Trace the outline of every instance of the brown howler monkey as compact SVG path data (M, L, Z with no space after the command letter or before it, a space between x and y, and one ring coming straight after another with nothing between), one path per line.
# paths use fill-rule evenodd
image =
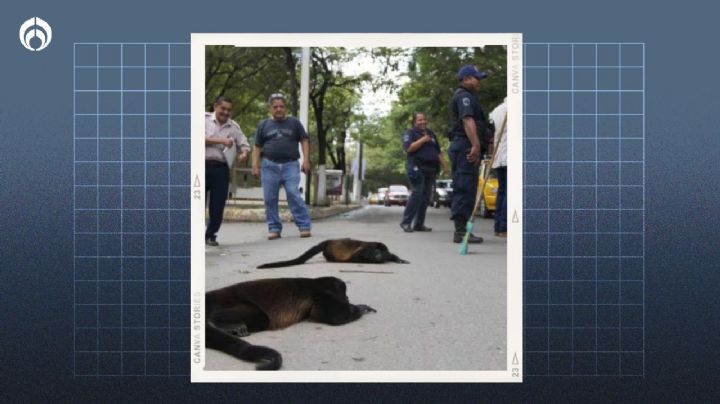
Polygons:
M338 239L326 240L310 249L297 258L291 260L262 264L256 268L275 268L302 264L315 255L322 252L327 261L336 262L371 263L382 263L387 262L410 263L389 252L387 246L379 242L369 242L346 238L344 239Z
M279 352L271 348L253 345L239 338L261 331L281 329L306 319L331 325L341 325L357 320L365 314L376 310L366 305L352 305L346 294L346 284L336 277L322 277L320 278L283 278L258 280L239 283L206 293L205 298L206 332L206 347L224 352L245 361L256 362L256 370L278 370L282 364L282 357Z

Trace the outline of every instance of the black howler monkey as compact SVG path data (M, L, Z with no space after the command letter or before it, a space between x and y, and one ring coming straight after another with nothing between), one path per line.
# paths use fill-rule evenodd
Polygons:
M253 345L239 338L261 331L281 329L304 320L310 320L331 325L341 325L357 320L365 314L377 311L366 305L352 305L346 294L346 284L341 280L334 277L314 278L283 278L258 280L239 283L206 293L205 298L206 332L206 347L224 352L245 361L256 362L256 370L278 370L282 364L282 357L280 353L271 348Z
M256 268L275 268L302 264L315 255L322 252L326 260L333 262L376 263L392 262L401 263L410 263L389 252L388 248L383 243L377 242L370 242L346 238L340 239L326 240L310 249L297 258L291 260L262 264Z

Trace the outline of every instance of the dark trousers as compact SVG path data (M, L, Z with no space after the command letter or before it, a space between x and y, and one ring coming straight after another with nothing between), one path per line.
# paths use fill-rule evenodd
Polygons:
M426 212L429 204L435 178L435 173L430 171L423 171L419 169L415 170L415 165L411 163L407 163L407 173L412 188L412 192L405 208L402 220L401 225L409 225L416 229L424 227Z
M496 199L496 209L494 217L495 219L495 233L502 233L507 232L507 198L506 194L507 184L507 167L498 167L496 170L499 184Z
M474 206L477 191L478 175L478 166L468 161L466 157L467 153L471 150L472 145L468 139L464 137L455 137L449 146L448 153L451 164L452 174L452 183L453 193L451 205L451 219L455 221L467 221L472 213Z
M229 183L229 169L227 165L223 163L206 162L205 169L206 196L208 200L209 210L209 220L204 238L214 240L223 220L223 214L228 193Z

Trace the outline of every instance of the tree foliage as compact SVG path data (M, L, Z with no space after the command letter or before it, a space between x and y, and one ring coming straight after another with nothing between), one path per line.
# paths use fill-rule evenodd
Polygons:
M360 102L360 89L365 82L370 82L372 78L367 72L354 76L345 74L342 70L342 66L352 61L362 50L350 50L339 48L312 48L310 101L312 105L315 119L314 126L318 141L319 164L326 164L326 155L330 156L333 164L333 168L345 171L344 146L348 130L353 122L361 117L354 113L354 109Z
M285 53L282 48L240 48L232 46L207 46L206 51L206 90L205 97L207 110L211 112L213 103L217 96L224 95L233 99L233 117L240 125L246 135L253 134L258 123L268 115L266 100L270 93L281 91L288 91L290 87L290 77L286 67Z
M217 96L224 95L234 100L233 117L248 136L253 134L259 122L268 116L266 101L270 93L281 92L287 95L289 114L297 116L299 107L300 48L240 48L232 46L207 46L206 51L206 107L209 112ZM362 86L373 78L368 74L352 76L343 73L342 66L365 50L349 50L341 48L313 48L311 56L310 85L311 122L308 129L312 135L312 160L324 165L328 154L332 163L332 168L345 170L344 143L348 129L352 123L363 118L356 112Z
M415 48L405 52L398 49L387 49L376 53L377 57L386 58L396 61L386 63L390 68L399 69L400 65L397 61L403 59L407 61L407 71L405 75L405 83L397 90L397 100L393 102L389 114L365 125L363 138L367 145L368 167L366 174L367 190L372 191L389 183L384 178L392 178L396 182L405 174L404 162L406 158L401 145L401 134L411 126L413 112L424 112L428 119L428 127L436 133L444 153L447 149L448 141L445 135L449 130L450 115L449 104L454 90L459 84L456 74L460 67L466 64L474 64L479 69L487 72L489 76L482 81L478 96L485 113L489 113L494 107L501 103L506 94L506 48L502 46L487 46L483 48ZM403 178L402 183L408 182Z
M450 115L449 103L455 89L459 84L456 74L460 67L467 64L474 64L478 69L488 73L488 77L481 81L481 89L478 97L485 113L489 113L494 107L501 103L506 93L506 51L504 46L487 46L483 48L417 48L413 50L407 74L409 81L399 92L398 99L394 104L391 114L394 124L399 128L406 126L411 120L412 112L421 111L427 114L428 124L437 134L444 134L448 132Z
M401 134L410 126L413 112L424 111L428 118L428 127L438 135L443 151L447 150L446 132L449 126L449 102L458 82L456 74L460 66L471 63L490 74L482 81L479 99L486 114L502 101L506 93L506 49L502 46L486 46L475 48L375 48L370 49L312 48L310 72L310 121L307 129L311 140L311 159L314 164L326 164L328 168L346 170L349 166L346 150L352 155L354 148L348 146L348 138L361 139L364 144L364 156L367 161L365 192L394 183L405 183L405 155L401 143ZM234 99L233 117L251 140L258 123L269 115L266 101L269 94L279 91L287 95L289 114L297 116L299 107L300 48L241 48L230 46L207 46L206 51L206 107L209 112L215 98L221 94ZM389 112L381 116L365 116L360 109L363 93L380 90L396 95ZM350 74L345 67L356 61L358 57L373 58L381 68L379 72Z

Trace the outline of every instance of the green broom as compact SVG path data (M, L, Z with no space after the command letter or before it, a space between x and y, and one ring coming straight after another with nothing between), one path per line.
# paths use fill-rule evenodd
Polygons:
M493 151L492 157L488 168L487 166L483 174L483 186L477 190L476 199L472 213L466 225L466 233L463 238L459 251L460 255L466 255L468 251L468 243L469 237L473 229L475 213L484 197L484 190L493 164L495 160L498 149L504 133L507 119L507 113L506 113L500 129L500 133L497 144Z

